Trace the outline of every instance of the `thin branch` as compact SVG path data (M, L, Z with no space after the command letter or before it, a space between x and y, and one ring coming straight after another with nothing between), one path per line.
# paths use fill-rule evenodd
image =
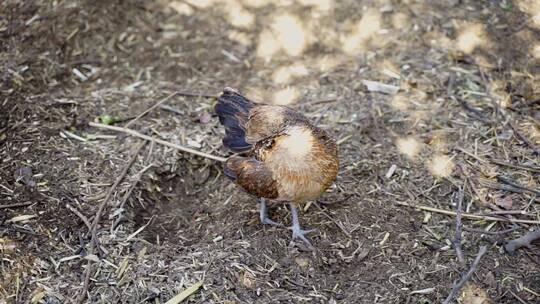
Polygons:
M447 304L457 295L460 290L470 278L474 272L475 272L482 257L486 252L487 250L487 246L481 246L478 253L469 270L461 279L460 281L455 284L450 293L443 303L443 304Z
M526 247L530 249L532 248L532 242L538 239L540 239L540 229L539 229L532 231L516 239L510 241L504 245L505 250L510 254L514 253L517 249L522 247Z
M163 145L185 152L193 154L221 162L224 162L228 159L199 151L186 147L168 142L163 140L142 134L134 130L121 127L111 126L93 122L90 122L89 125L93 127L111 130L124 133L150 141Z
M141 113L132 120L125 125L125 128L127 128L136 121L150 112L159 106L173 97L179 95L180 92L177 91L173 93L162 99L146 110Z
M97 227L104 209L104 208L111 198L115 190L120 183L124 178L135 161L139 153L143 147L147 143L143 141L136 149L132 157L126 165L116 180L107 193L105 198L100 205L92 223L91 228L91 239L90 243L89 254L94 254L97 248ZM89 287L90 278L92 271L92 261L88 260L87 266L85 272L85 277L83 289L80 295L78 302L82 303L86 297Z
M538 196L540 196L540 191L530 188L524 186L519 184L512 181L507 178L500 175L497 175L497 179L504 183L513 187L518 188L537 195Z
M499 235L509 233L519 229L521 229L521 227L516 227L504 230L498 231L488 231L481 229L477 229L465 227L463 227L463 230L467 231L467 232L483 234L494 235Z
M529 224L540 224L540 221L532 220L512 219L493 217L467 213L463 213L462 218L491 221L504 222L511 222ZM457 216L456 212L421 205L415 205L404 202L396 202L396 204L401 206L405 206L418 209L452 216Z
M453 242L454 248L455 249L458 260L464 267L465 264L465 260L461 247L461 242L462 232L461 234L462 223L461 218L462 220L462 208L464 196L464 188L466 184L464 184L464 186L459 188L458 197L457 208L456 219L456 223L455 234Z
M89 233L91 233L92 227L87 217L80 212L75 208L69 204L66 204L66 208L79 217L87 227L89 231Z
M490 159L490 161L496 164L503 166L509 167L511 168L524 170L533 172L540 173L540 167L529 166L514 164L495 159Z
M17 203L5 205L0 205L0 209L3 209L16 208L28 206L32 204L34 204L34 202L33 202L27 201L29 202Z

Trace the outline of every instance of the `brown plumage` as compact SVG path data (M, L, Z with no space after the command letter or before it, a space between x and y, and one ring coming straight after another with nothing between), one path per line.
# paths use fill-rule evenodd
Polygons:
M325 131L312 125L305 116L288 107L254 103L230 88L225 88L219 97L215 110L226 130L226 135L223 141L224 145L240 155L231 156L225 164L224 171L227 176L249 193L261 198L291 203L293 215L293 237L299 237L307 242L295 218L296 212L295 204L317 199L333 182L337 175L339 163L336 143ZM273 222L267 219L264 200L261 200L261 221L268 223Z

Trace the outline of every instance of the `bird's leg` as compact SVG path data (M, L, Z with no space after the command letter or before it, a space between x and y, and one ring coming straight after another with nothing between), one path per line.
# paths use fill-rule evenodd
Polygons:
M259 200L260 204L260 217L261 223L266 225L283 226L283 225L272 220L268 218L266 202L264 198L260 198Z
M291 203L289 203L290 209L291 207L292 221L292 226L288 228L291 229L293 233L292 238L294 240L298 238L299 238L303 241L308 245L311 246L311 244L309 240L305 237L306 234L315 230L316 229L303 230L301 229L299 221L297 209L295 205Z

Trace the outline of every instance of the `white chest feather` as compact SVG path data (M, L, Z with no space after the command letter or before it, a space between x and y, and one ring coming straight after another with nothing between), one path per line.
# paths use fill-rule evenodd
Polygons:
M302 127L293 127L287 130L287 135L280 139L278 143L278 148L282 153L282 157L290 157L293 161L298 161L307 156L312 152L314 138L310 130Z

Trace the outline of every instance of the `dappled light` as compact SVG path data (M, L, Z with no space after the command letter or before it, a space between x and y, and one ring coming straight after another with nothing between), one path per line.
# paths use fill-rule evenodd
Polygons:
M537 43L531 46L532 50L531 52L533 57L536 59L540 59L540 42Z
M248 28L253 26L255 20L255 16L247 10L243 8L241 4L235 1L227 1L224 6L225 11L226 9L227 17L228 21L234 26L244 28Z
M313 63L311 64L322 72L326 72L331 70L338 66L339 65L344 62L345 59L344 56L332 55L324 55L315 58Z
M408 96L407 96L403 94L397 94L393 96L391 101L390 104L394 109L404 111L408 109L410 105Z
M480 284L471 293L501 304L538 303L540 270L534 260L535 247L524 246L509 256L504 246L540 224L540 43L540 0L160 0L88 1L0 0L0 50L0 84L5 112L0 114L0 198L0 247L6 261L0 261L0 298L22 303L65 303L80 295L89 304L120 297L127 303L167 303L185 295L190 303L308 302L313 303L442 303L472 263L477 268L468 280ZM304 232L291 235L286 227L295 223L292 207L296 205ZM476 265L474 254L483 245L489 245L484 257ZM315 250L309 251L298 234L305 234ZM457 220L461 193L463 197L461 221ZM464 301L458 293L448 303ZM245 169L231 170L237 161ZM274 221L284 226L267 227ZM458 257L460 243L464 261Z
M187 0L184 2L188 3L188 4L198 8L208 8L212 5L221 1L222 0Z
M234 30L230 30L232 31L229 31L228 36L229 39L238 43L246 47L251 45L252 44L252 40L247 33L239 31Z
M289 83L296 77L306 76L309 73L307 69L303 64L298 63L291 66L284 66L276 69L272 76L273 82L279 84Z
M459 33L456 40L458 50L470 55L477 47L487 44L485 30L483 24L467 23L462 23L458 28Z
M381 28L381 16L378 10L373 8L365 11L360 21L352 26L351 32L342 36L342 48L345 53L349 55L356 55L365 51L368 50L369 43L369 39L375 36Z
M179 1L172 1L167 5L173 9L179 14L186 15L188 16L193 14L193 10L191 6L189 4Z
M455 165L451 156L438 154L432 157L428 164L429 171L435 176L440 178L447 177L451 175L455 166Z
M287 55L295 57L301 55L307 46L308 40L308 35L300 20L295 16L288 14L285 14L274 17L269 29L263 30L259 37L259 43L257 49L257 55L265 60L269 60L280 51L284 52Z
M516 0L518 8L522 11L526 13L530 18L528 23L533 27L539 29L540 29L540 2L537 0Z
M332 9L334 4L334 0L299 0L297 1L303 5L314 7L316 12L323 13L327 13Z
M287 88L279 90L273 94L272 101L273 104L280 105L288 105L292 104L296 102L300 96L300 94L297 89L296 89L292 87L287 87Z
M407 156L411 159L414 159L421 151L422 145L416 138L412 137L406 137L404 138L398 138L396 141L396 145L400 153L401 153Z
M401 12L396 12L398 13L393 14L391 18L392 26L396 29L403 30L407 30L411 23L409 15L406 14Z

